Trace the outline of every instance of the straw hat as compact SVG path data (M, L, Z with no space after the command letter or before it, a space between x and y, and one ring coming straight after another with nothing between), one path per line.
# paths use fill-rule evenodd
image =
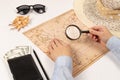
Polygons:
M89 27L97 25L105 26L115 35L120 37L120 0L74 0L74 10L79 19L86 25Z

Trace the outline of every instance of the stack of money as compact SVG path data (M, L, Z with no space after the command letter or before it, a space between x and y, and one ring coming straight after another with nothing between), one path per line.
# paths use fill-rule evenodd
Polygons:
M4 57L6 60L11 59L22 56L26 55L31 53L32 49L31 50L30 46L15 46L17 47L7 52L4 56Z

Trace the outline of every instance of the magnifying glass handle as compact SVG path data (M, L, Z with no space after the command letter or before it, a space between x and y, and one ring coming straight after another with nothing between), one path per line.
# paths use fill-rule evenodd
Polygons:
M82 33L90 33L89 30L85 30L87 31L82 31Z

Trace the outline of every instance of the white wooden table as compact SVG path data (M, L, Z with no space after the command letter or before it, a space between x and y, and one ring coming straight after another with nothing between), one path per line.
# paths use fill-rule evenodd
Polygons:
M38 25L38 24L42 23L59 15L73 8L73 0L11 0L1 0L0 3L0 80L11 80L11 76L10 76L7 68L4 62L3 55L8 51L11 49L15 48L15 46L26 45L32 46L32 48L34 48L38 54L41 61L44 67L47 72L50 78L51 77L53 72L54 66L54 62L51 60L41 51L28 39L21 33L25 31L26 31L33 27ZM108 54L103 57L91 66L88 68L75 78L75 80L120 80L120 64L117 62L120 62L116 60L114 55L113 54L109 52ZM16 14L16 7L24 4L32 5L37 4L43 4L47 6L47 12L44 14L39 14L33 11L33 12L29 14L29 15L31 19L31 23L26 27L20 31L19 32L15 30L10 30L10 26L8 26L17 15L18 17L18 14ZM51 66L51 69L48 67Z

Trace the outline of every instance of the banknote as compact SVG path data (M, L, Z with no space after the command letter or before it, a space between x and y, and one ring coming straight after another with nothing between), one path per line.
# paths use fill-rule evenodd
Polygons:
M5 54L4 57L6 60L18 57L26 55L31 53L32 49L31 50L30 46L17 46L13 49L12 49Z
M16 46L17 49L23 49L25 54L26 56L26 54L30 54L32 49L31 48L30 46Z

